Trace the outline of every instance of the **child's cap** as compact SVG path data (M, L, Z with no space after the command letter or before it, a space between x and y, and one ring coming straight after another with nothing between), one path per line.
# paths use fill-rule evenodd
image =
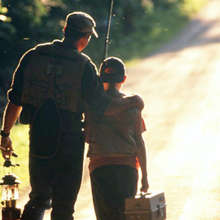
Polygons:
M104 60L100 67L100 76L101 82L115 83L119 83L124 81L125 71L125 66L123 62L120 58L114 57L109 57Z

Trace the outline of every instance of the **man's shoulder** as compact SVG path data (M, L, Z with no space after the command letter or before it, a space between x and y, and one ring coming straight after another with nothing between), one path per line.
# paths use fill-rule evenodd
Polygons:
M89 56L84 53L80 53L82 57L86 63L86 70L90 72L93 72L97 74L98 70L97 71L97 66L96 65Z
M48 42L44 43L41 43L36 45L25 52L22 57L25 57L33 55L45 50L52 47L53 42Z
M53 42L49 42L37 44L33 49L36 53L45 52L46 52L50 49L54 47L55 44L54 41Z
M86 54L82 52L80 54L83 58L84 59L87 61L89 61L87 62L93 64L93 62L90 57Z

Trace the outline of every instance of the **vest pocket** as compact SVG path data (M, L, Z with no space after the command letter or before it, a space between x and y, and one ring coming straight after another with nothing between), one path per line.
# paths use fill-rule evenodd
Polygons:
M58 110L53 100L49 99L45 101L45 102L35 113L33 117L33 120L31 125L30 134L30 155L33 156L41 158L46 158L53 157L56 153L58 149L58 147L60 136L60 119Z

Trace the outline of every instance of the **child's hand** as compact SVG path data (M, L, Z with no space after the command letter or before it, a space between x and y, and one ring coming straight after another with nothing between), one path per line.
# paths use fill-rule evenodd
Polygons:
M147 177L143 177L142 180L142 185L140 191L143 192L147 192L149 187L148 181Z

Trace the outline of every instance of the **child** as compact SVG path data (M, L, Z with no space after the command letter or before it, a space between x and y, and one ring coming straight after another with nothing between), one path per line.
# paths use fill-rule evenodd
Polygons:
M141 109L133 108L113 116L101 116L88 111L86 117L86 139L89 144L88 158L90 158L90 162L89 166L93 199L97 220L119 220L123 219L124 204L125 198L135 196L137 191L138 173L138 167L140 163L142 174L142 183L141 192L147 192L148 187L148 183L146 165L146 156L145 145L142 136L142 134L145 130L144 122L141 116ZM110 57L105 59L100 68L100 79L102 82L106 94L120 100L126 98L126 95L120 92L120 89L126 78L124 63L118 58L114 57Z

